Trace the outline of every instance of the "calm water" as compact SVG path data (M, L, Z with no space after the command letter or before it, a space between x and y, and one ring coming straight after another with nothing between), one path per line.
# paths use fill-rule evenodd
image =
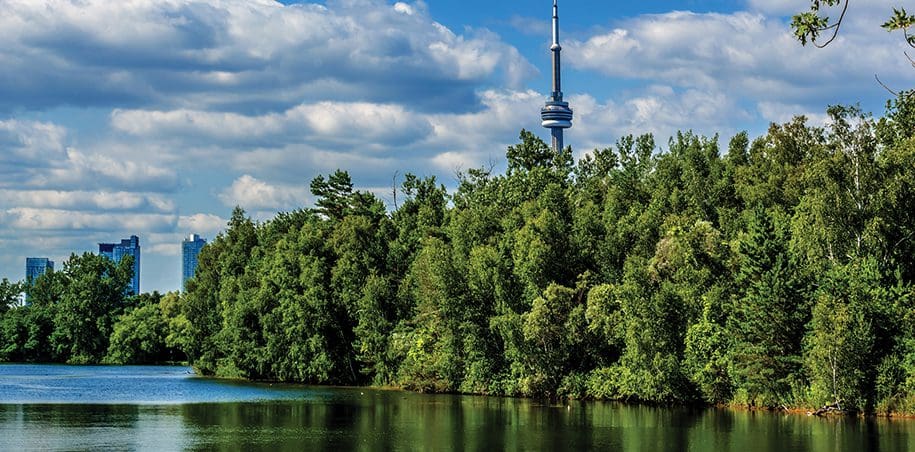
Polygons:
M0 450L306 450L560 450L693 451L729 450L738 451L915 451L915 421L901 421L809 418L805 416L704 409L680 409L641 407L604 403L573 403L567 406L554 406L526 400L457 396L425 395L392 391L230 383L192 376L188 367L97 367L29 365L0 365Z

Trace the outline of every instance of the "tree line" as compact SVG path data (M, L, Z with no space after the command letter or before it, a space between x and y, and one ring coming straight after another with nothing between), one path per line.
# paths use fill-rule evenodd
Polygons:
M248 379L342 385L392 385L420 391L682 403L732 404L759 407L807 407L838 402L845 408L884 413L915 413L915 102L909 91L888 103L885 115L876 119L854 107L829 107L827 126L814 126L800 116L752 140L745 132L732 137L723 153L718 138L680 132L662 147L649 135L623 137L611 148L596 150L575 162L569 147L557 153L529 131L521 131L519 143L506 149L507 170L499 175L485 168L462 171L457 188L451 193L433 177L406 175L390 212L376 195L355 189L349 174L339 170L311 181L316 207L280 213L272 220L257 223L236 207L225 231L202 249L196 274L183 294L148 295L122 300L129 270L87 255L71 257L62 271L40 277L30 289L30 306L2 309L0 360L140 363L185 357L201 374Z

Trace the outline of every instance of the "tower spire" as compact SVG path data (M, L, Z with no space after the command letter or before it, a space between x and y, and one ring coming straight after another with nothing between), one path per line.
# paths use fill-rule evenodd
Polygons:
M552 97L555 99L562 100L560 73L560 57L561 47L559 43L559 29L558 6L558 0L554 0L553 4L552 27L552 44L550 48L553 57L552 72Z
M560 152L563 148L563 129L571 127L573 114L567 103L563 101L563 96L561 88L561 46L559 42L559 31L558 0L553 0L552 27L552 43L550 47L552 58L552 91L549 99L541 110L542 126L551 130L553 152Z

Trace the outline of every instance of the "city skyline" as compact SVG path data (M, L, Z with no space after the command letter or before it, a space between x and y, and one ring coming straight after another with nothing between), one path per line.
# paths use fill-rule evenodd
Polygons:
M307 182L339 168L350 172L357 189L370 190L391 205L391 179L406 172L434 176L453 189L455 170L494 164L497 171L504 169L504 153L523 127L550 141L538 111L550 97L550 2L400 2L376 0L333 0L315 3L230 0L215 2L204 0L114 2L50 0L12 3L0 20L5 35L0 51L9 63L0 68L0 157L0 277L21 280L23 259L37 254L62 263L72 253L93 252L95 243L135 234L143 238L142 290L164 292L181 288L181 240L191 231L213 239L223 230L233 207L239 205L258 221L282 211L314 205ZM753 137L797 114L807 114L813 123L822 123L827 105L860 103L864 110L880 114L889 95L874 79L874 71L891 88L906 87L912 71L899 36L880 29L894 3L878 0L849 14L837 42L824 50L800 46L790 33L790 15L806 7L796 2L691 0L650 2L563 2L562 9L563 100L575 107L575 126L564 138L577 158L594 149L610 146L624 134L654 132L662 149L676 129L727 139L744 129Z
M134 256L134 275L130 281L131 291L136 294L140 293L140 276L141 270L139 236L132 235L127 239L121 239L120 243L98 243L98 254L118 262L126 255ZM197 266L197 256L207 242L206 239L195 233L191 233L182 240L182 259L181 266L182 282L181 291L185 290L187 280L193 276ZM36 278L49 270L55 272L55 262L45 257L27 257L23 282L29 284Z

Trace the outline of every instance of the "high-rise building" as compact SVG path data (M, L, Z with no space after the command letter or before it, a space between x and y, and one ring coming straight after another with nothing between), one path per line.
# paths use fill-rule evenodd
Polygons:
M99 243L99 254L108 258L115 262L119 262L125 256L129 255L133 257L133 276L130 283L129 291L133 294L139 294L140 282L140 261L141 253L138 236L133 235L128 239L122 239L120 243Z
M206 243L206 239L202 238L196 234L190 234L182 243L182 288L186 291L186 284L188 280L194 276L198 261L198 255Z
M33 282L36 279L43 274L54 270L54 262L46 258L26 258L26 284L30 286ZM26 302L28 302L28 296L26 292Z
M551 130L552 142L552 148L555 153L563 150L563 130L572 126L573 111L569 107L568 102L563 101L563 94L561 90L561 63L560 59L561 47L559 43L559 24L557 0L554 0L552 23L552 44L550 48L552 55L552 90L550 98L541 110L542 126Z

